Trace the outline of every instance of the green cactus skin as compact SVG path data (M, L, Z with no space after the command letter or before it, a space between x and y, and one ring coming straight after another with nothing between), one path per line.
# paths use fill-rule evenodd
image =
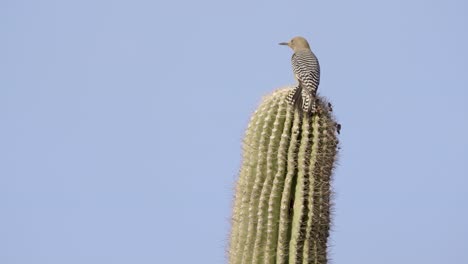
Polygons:
M277 91L265 98L250 120L243 144L243 160L237 185L233 210L232 227L229 251L229 264L268 264L275 263L302 264L306 263L323 264L327 263L327 240L329 235L330 221L331 191L330 180L337 153L338 140L336 136L335 121L324 98L319 98L317 113L310 116L304 115L286 103L286 97L291 88L285 88Z

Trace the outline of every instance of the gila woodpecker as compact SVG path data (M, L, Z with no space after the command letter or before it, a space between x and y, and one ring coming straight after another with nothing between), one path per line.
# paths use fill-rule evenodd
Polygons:
M305 38L298 36L290 40L290 42L283 42L278 44L283 45L288 45L294 52L291 58L293 70L295 77L298 82L298 86L287 96L287 101L300 109L306 113L311 114L315 112L316 104L315 106L316 94L320 79L320 68L318 60L315 55L311 50L309 44Z

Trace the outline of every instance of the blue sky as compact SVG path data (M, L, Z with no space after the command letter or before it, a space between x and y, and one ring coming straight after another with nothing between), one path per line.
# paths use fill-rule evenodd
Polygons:
M240 163L242 137L250 116L264 95L277 88L294 82L290 64L291 50L276 44L299 34L308 39L321 64L322 76L319 92L333 102L336 115L342 125L340 161L335 176L336 205L330 253L333 263L468 263L468 73L468 3L462 0L414 1L207 1L89 1L4 1L0 2L0 235L0 263L10 264L101 263L225 263L233 189Z

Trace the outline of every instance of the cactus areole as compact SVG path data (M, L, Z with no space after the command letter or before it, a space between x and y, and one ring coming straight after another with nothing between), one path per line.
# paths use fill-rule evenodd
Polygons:
M323 98L317 97L317 112L310 116L301 113L286 102L286 97L292 88L284 88L276 91L265 98L253 115L247 128L243 145L243 155L240 173L236 187L229 250L229 264L265 264L274 263L303 264L307 263L322 264L327 263L327 241L329 236L330 222L331 190L330 182L338 147L336 124L328 103Z

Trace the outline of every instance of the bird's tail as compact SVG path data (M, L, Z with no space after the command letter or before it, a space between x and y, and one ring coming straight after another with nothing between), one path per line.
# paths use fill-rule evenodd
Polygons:
M312 94L308 92L303 89L302 92L302 100L303 102L302 106L302 110L310 115L311 115L316 112L316 98Z
M287 102L292 105L299 110L311 115L316 111L316 98L312 95L303 89L302 89L300 85L296 87L291 91L290 92L286 98Z
M286 98L286 101L290 104L299 109L302 109L303 100L302 99L302 90L300 86L299 85L290 91Z

